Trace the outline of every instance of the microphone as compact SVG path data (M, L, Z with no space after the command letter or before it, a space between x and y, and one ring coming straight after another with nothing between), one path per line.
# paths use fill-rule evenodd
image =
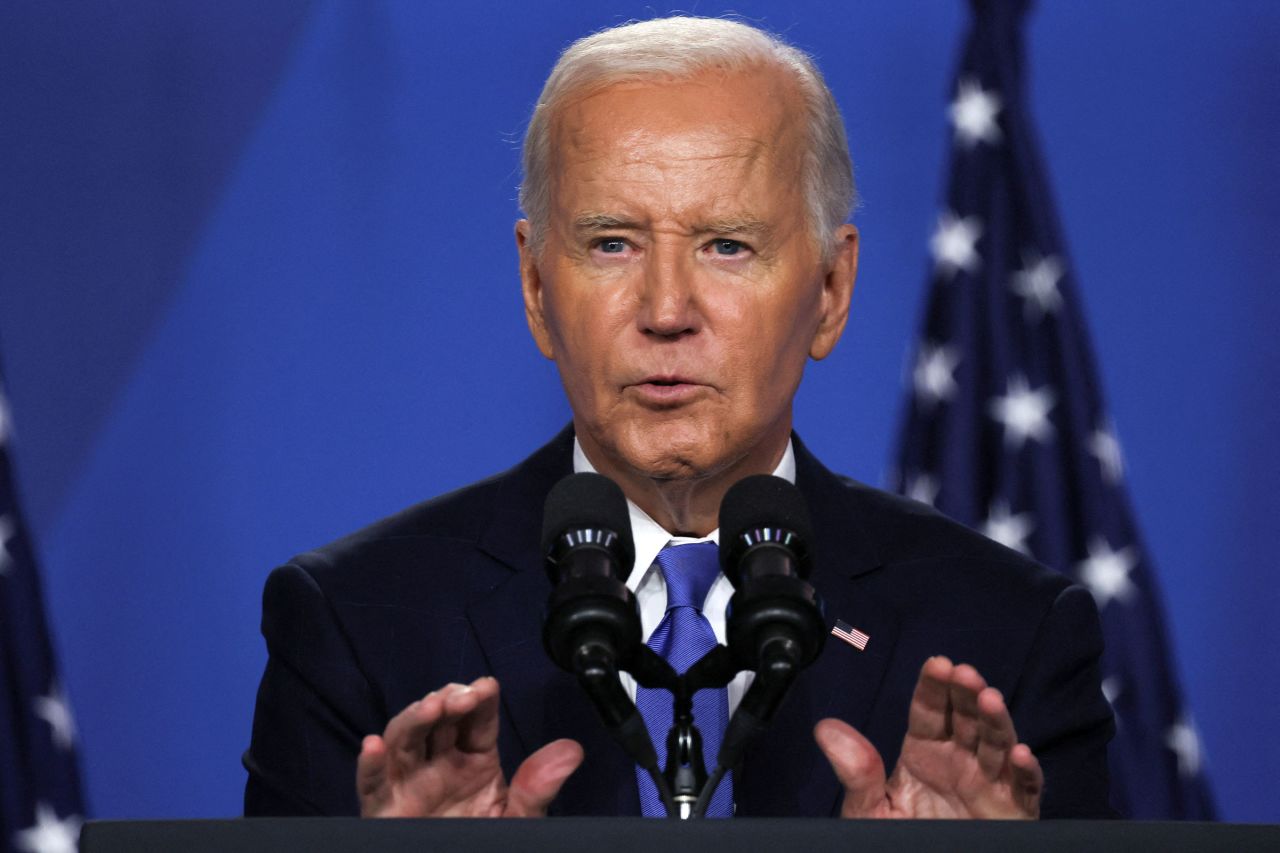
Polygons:
M657 774L657 756L640 713L621 684L617 670L629 668L642 647L642 631L637 602L624 582L635 560L629 512L622 490L609 478L593 473L576 473L563 479L552 488L545 502L542 546L548 574L554 587L543 626L543 644L549 656L558 666L575 676L596 707L608 730L630 755L653 775Z
M806 579L812 569L809 545L813 535L808 511L800 491L788 481L769 475L754 475L737 482L725 495L720 510L721 567L735 589L728 621L729 645L744 668L758 671L779 665L798 670L812 662L823 647L826 631L817 595Z
M614 482L599 474L581 473L564 478L553 487L545 502L542 545L547 571L554 588L549 604L543 634L544 645L551 659L567 671L578 675L587 658L606 661L615 665L630 658L641 636L638 608L631 592L624 584L635 558L629 515L624 495Z
M766 475L752 475L731 486L722 501L720 513L720 551L722 570L735 588L727 618L728 644L738 668L757 672L728 725L717 756L716 785L724 772L738 763L748 743L766 730L784 695L800 670L814 661L825 643L826 631L819 598L806 579L810 572L812 531L807 507L799 490L784 479ZM709 782L694 811L703 813L714 784Z

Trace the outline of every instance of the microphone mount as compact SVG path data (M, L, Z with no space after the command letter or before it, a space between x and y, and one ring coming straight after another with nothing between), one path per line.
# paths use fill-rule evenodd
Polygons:
M735 589L727 616L728 646L717 645L682 674L641 641L642 631L636 598L623 582L635 558L625 498L616 484L597 474L575 474L560 481L548 496L542 543L552 587L543 629L544 646L555 663L576 677L613 737L652 779L670 819L702 818L723 776L739 762L749 742L765 731L795 676L819 654L826 636L820 601L805 579L809 570L807 509L794 485L772 477L750 477L731 488L721 506L721 566ZM703 757L702 738L694 720L693 697L698 690L725 687L743 669L757 673L730 720L710 775ZM640 687L669 690L673 698L673 724L668 734L666 767L661 769L646 724L620 680L619 672L629 672ZM783 523L765 523L764 518L780 518Z

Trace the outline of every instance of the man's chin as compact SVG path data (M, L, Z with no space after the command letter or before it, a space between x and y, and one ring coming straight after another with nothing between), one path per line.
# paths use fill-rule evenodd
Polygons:
M632 467L635 472L657 483L691 482L707 478L715 472L691 460L681 459L664 460L660 463Z
M617 447L618 455L623 463L635 474L656 481L694 480L711 476L729 464L704 434L687 435L677 431L656 429L639 436L627 436Z
M592 429L591 438L584 446L597 469L606 474L612 473L625 479L646 479L657 483L700 480L715 477L736 466L752 455L752 445L721 419L687 417L658 419L650 418L629 419L620 429L616 424L602 424L600 429Z

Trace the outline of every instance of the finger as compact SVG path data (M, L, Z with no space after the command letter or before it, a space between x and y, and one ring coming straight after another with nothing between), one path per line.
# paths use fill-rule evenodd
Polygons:
M948 689L948 696L951 707L951 718L952 740L961 749L967 752L975 752L978 746L980 718L977 698L979 693L987 687L985 680L972 666L961 664L953 669Z
M983 776L990 781L996 781L1005 776L1009 766L1010 752L1017 743L1016 732L1001 693L996 688L988 687L977 696L977 706L979 715L977 757Z
M886 807L886 780L883 760L873 745L853 727L838 719L829 718L819 721L814 730L815 739L846 791L842 807L842 816L847 818L870 817Z
M548 744L532 754L520 765L513 777L509 788L506 808L503 814L509 817L536 817L543 816L567 779L582 763L584 756L583 748L574 740L562 739Z
M484 752L496 749L499 726L499 686L497 680L491 677L482 677L471 683L469 696L473 706L469 713L459 721L457 742L460 749L467 752Z
M943 740L951 736L949 705L949 683L954 666L947 657L937 656L925 660L910 705L908 721L908 736L932 740Z
M468 712L471 705L468 686L452 683L447 685L439 691L441 706L441 712L438 720L426 735L426 756L429 760L457 749L458 732L460 718Z
M496 678L483 677L468 685L451 684L441 691L443 702L443 717L432 732L429 742L430 754L435 757L447 751L482 752L495 748L498 728L498 690Z
M389 768L388 751L382 738L376 735L371 735L364 738L357 761L356 784L362 816L367 817L376 816L389 801L391 788L388 780Z
M1010 751L1010 763L1012 767L1012 788L1015 802L1024 815L1033 819L1039 818L1040 804L1044 783L1043 772L1038 760L1026 744L1018 744Z
M406 774L426 760L427 756L427 736L443 714L443 704L438 692L432 692L408 706L389 722L382 736L388 750L393 772Z

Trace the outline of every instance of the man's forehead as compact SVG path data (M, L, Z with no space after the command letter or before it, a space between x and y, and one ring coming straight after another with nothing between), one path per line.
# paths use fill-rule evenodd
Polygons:
M803 167L803 140L790 103L766 96L787 88L767 72L732 74L705 74L688 80L631 82L600 88L567 104L557 118L554 135L554 192L560 212L590 227L611 219L635 220L642 209L668 202L704 221L761 218L761 196L790 194ZM744 192L757 197L753 204L743 207Z
M797 127L802 124L797 107L798 85L776 68L757 68L740 71L705 71L686 78L650 78L617 82L589 89L565 99L551 122L555 150L564 154L568 148L584 159L612 155L624 162L651 155L653 145L660 145L677 160L685 148L692 159L714 152L715 156L752 158L781 153L796 136Z
M777 192L768 192L770 175L760 170L760 179L723 186L716 182L675 180L645 185L635 181L604 179L579 181L571 171L556 187L554 205L556 218L561 225L583 234L623 230L645 230L674 227L690 233L735 233L741 235L767 235L777 230L790 211L789 201L792 194L787 187L779 187Z

